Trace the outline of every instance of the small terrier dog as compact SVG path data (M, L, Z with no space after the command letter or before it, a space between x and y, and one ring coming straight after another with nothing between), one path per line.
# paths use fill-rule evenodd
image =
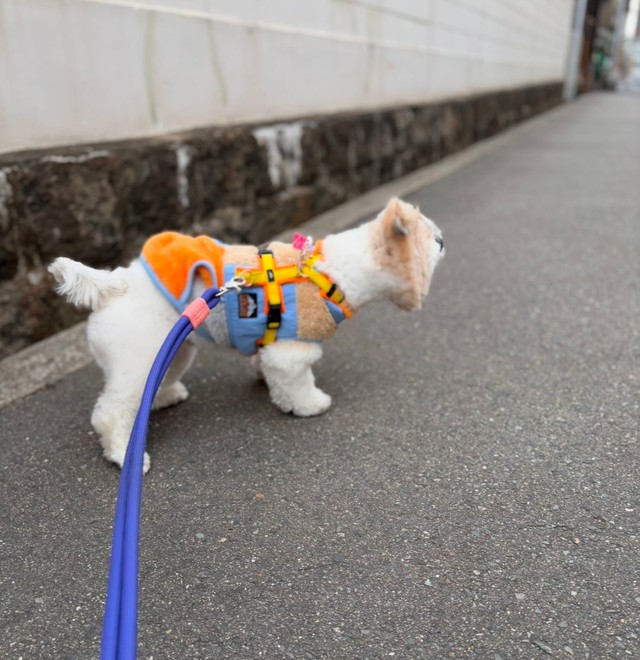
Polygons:
M350 230L328 236L316 245L298 240L293 246L273 241L264 251L251 246L226 245L206 236L193 238L168 231L148 239L138 260L112 271L97 270L62 256L48 266L57 283L57 291L73 304L93 309L88 322L88 341L95 360L104 372L105 385L90 419L100 438L105 457L121 467L147 375L162 343L188 303L210 286L219 287L234 277L242 276L245 287L226 294L198 332L216 343L236 348L251 357L259 374L267 382L272 402L284 412L300 416L322 415L331 405L331 397L316 386L311 368L323 353L319 342L332 336L339 322L372 300L390 300L403 310L417 310L428 291L434 268L445 253L442 235L437 226L414 207L394 197L374 220ZM195 359L196 349L192 338L179 349L154 400L155 410L178 403L189 397L181 378ZM145 454L144 472L150 468L149 456Z

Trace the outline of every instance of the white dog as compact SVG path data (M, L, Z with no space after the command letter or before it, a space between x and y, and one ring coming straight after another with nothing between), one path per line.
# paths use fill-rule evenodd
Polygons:
M265 251L249 246L226 246L208 237L191 238L168 231L151 238L145 245L140 258L113 271L97 270L66 258L58 258L48 267L58 284L58 292L76 305L93 309L88 324L88 340L93 356L105 374L105 385L92 413L92 424L100 436L105 458L122 466L144 384L157 352L185 306L209 286L219 286L239 274L247 285L239 292L228 292L200 330L215 342L236 348L249 355L267 383L272 401L284 412L300 416L323 414L331 405L331 397L316 387L311 367L323 354L319 342L333 335L338 323L369 301L387 299L406 310L417 310L428 291L434 268L445 252L440 230L415 207L393 198L376 219L352 230L329 236L316 245L271 243ZM155 398L154 409L170 406L186 399L189 393L180 379L194 360L196 349L191 339L180 348ZM149 456L145 455L144 472L150 468Z

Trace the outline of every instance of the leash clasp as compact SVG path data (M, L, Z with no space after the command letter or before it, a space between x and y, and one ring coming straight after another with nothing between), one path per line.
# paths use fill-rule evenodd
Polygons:
M247 279L242 275L235 275L232 279L228 281L221 287L215 297L221 297L230 291L240 292L241 288L247 285Z

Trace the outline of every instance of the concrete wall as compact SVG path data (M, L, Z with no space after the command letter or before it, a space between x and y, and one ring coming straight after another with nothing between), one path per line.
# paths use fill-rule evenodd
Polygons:
M203 126L272 121L278 119L430 102L445 98L562 80L564 74L573 0L338 0L1 0L0 5L0 152L148 136Z

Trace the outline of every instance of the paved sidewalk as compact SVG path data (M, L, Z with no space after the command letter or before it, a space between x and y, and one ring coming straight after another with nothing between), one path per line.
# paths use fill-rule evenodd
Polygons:
M316 374L320 385L334 396L334 407L322 418L300 421L277 412L240 357L206 350L186 380L192 394L186 403L154 415L150 435L152 469L144 483L141 560L140 658L577 658L640 658L640 495L638 438L640 193L640 97L594 94L547 114L471 164L409 196L443 228L448 251L423 312L408 316L384 305L363 310L329 342ZM0 613L2 658L84 658L97 657L118 471L103 461L88 419L100 386L100 371L89 365L0 411Z

